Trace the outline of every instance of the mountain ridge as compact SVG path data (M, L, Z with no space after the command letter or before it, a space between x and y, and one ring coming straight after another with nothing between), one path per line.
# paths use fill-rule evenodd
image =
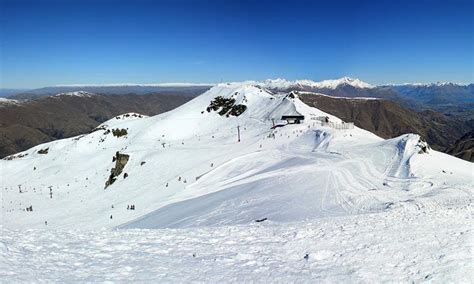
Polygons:
M473 86L473 83L439 82L417 83L393 83L371 84L357 78L353 78L348 76L344 76L336 79L328 79L317 81L306 79L288 80L283 78L267 79L260 81L243 81L260 85L267 88L284 90L290 88L303 88L328 89L334 89L340 86L346 85L361 89L368 89L380 87L438 87L455 86L464 87ZM37 93L41 94L46 93L51 94L54 89L59 90L62 88L68 88L72 91L80 91L81 88L103 88L101 89L112 88L146 87L167 88L187 88L210 87L217 85L217 83L200 83L178 82L170 82L166 83L116 83L94 84L60 84L31 89L14 89L0 88L5 91L6 97L16 93ZM56 91L57 94L62 91Z

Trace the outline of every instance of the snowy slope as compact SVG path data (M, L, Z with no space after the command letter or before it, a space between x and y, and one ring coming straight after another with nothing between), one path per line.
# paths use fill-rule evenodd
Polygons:
M321 124L316 118L327 115L334 124L342 123L339 119L307 106L298 99L286 94L275 94L254 83L218 84L207 92L173 111L152 117L129 114L109 120L89 134L44 144L0 161L2 197L2 225L9 229L44 228L46 220L48 228L75 229L116 228L161 228L248 224L257 219L267 218L273 222L297 222L310 219L392 210L398 208L416 209L466 205L471 203L474 182L472 178L473 167L471 163L428 149L426 153L419 153L425 145L417 135L408 134L394 139L384 140L359 128L339 130ZM246 110L239 116L218 115L221 109L206 111L210 104L218 96L234 100L234 105L246 105ZM128 161L115 182L105 189L105 185L115 164L113 158L117 152L129 155ZM305 123L271 129L273 118L278 124L282 114L305 114ZM126 130L125 136L114 135L114 130ZM240 130L241 142L237 142L237 126ZM135 205L135 210L127 210L127 205ZM33 212L24 210L31 205Z

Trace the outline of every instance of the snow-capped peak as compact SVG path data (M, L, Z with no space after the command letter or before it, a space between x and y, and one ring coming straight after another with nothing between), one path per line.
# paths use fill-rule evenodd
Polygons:
M341 85L350 85L357 88L371 88L375 87L371 85L358 79L356 79L348 77L341 77L343 78L332 80L326 80L316 83L319 88L325 88L334 89Z
M91 97L95 95L95 94L83 91L74 91L76 92L71 92L61 93L57 94L56 97L61 96L69 96L86 97Z
M348 85L352 86L356 88L374 88L374 86L360 80L348 77L343 77L339 79L329 80L325 80L317 82L310 80L299 80L291 81L284 79L279 78L277 79L268 79L261 82L260 83L261 86L271 89L277 89L282 90L291 88L296 87L305 87L321 89L335 89L340 86L344 85Z
M424 87L434 87L453 86L461 86L463 87L471 85L473 83L463 83L447 82L443 82L437 81L439 82L431 83L418 83L420 82L412 83L391 83L383 85L384 86L392 86L396 87L405 86Z

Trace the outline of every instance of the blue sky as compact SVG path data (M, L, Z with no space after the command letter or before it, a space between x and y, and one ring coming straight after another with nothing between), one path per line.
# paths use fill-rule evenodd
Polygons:
M114 83L212 82L275 78L320 80L348 76L355 77L373 84L385 83L450 81L459 82L474 82L474 1L233 1L229 0L213 1L182 0L170 1L86 1L66 0L48 1L0 0L1 73L0 88L31 88L59 84Z

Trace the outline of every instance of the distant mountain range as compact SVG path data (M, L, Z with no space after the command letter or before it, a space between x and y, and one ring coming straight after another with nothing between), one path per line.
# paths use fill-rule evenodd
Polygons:
M262 81L248 81L246 82L257 84L268 89L279 91L297 90L318 92L336 96L346 96L350 97L359 96L365 96L383 98L388 98L396 96L403 98L421 102L448 103L453 100L455 101L460 100L464 102L474 103L474 84L460 84L448 82L428 83L416 83L373 85L358 79L347 77L343 77L338 79L321 81L303 80L270 79ZM206 90L215 85L212 83L176 83L142 84L126 83L128 84L82 84L60 85L46 87L28 90L24 89L0 89L0 97L12 97L16 98L31 95L36 95L40 96L79 91L83 91L100 94L143 94L157 92L177 92L184 93L187 91L194 92L197 90Z
M300 80L292 81L281 79L247 82L275 92L287 92L294 91L315 93L327 95L302 96L303 101L322 110L347 120L384 138L388 138L411 132L421 134L437 150L444 151L472 161L469 147L472 140L461 139L464 134L474 131L474 84L435 83L431 84L409 84L374 86L360 80L344 77L339 79L316 82L309 80ZM102 122L118 114L129 112L136 112L148 115L154 115L177 107L211 88L214 84L166 83L164 84L116 84L94 85L61 85L25 91L3 90L0 94L9 94L8 98L0 98L0 157L27 149L37 144L88 132ZM330 97L345 98L381 98L385 100L339 100Z
M388 99L399 103L406 107L419 111L431 109L450 115L456 115L467 116L474 120L474 84L459 84L447 82L430 83L424 84L419 83L407 84L389 84L376 86L351 77L343 77L335 80L325 80L318 82L307 80L298 80L292 81L284 79L270 79L262 81L247 81L275 91L286 92L294 90L321 93L337 97L371 97ZM18 99L27 99L42 96L48 96L60 93L83 91L99 94L135 94L140 95L152 93L183 94L191 94L202 93L211 88L214 84L208 83L164 83L160 84L127 84L61 85L29 90L18 90L6 89L0 90L0 96Z
M419 111L428 109L432 109L449 114L458 114L465 115L465 111L474 118L474 114L471 112L474 108L474 84L458 84L446 82L441 83L388 85L374 86L357 79L353 79L348 77L344 77L336 80L328 80L317 82L306 80L289 81L283 79L267 80L260 83L263 87L279 91L288 91L295 90L319 93L337 97L364 97L383 98L398 102L405 106Z
M80 91L83 91L91 93L108 95L112 94L114 95L133 94L140 95L154 93L161 93L185 95L191 95L200 94L212 87L212 84L172 83L166 83L162 84L122 84L88 85L61 85L41 88L30 90L21 90L15 91L11 89L4 93L9 95L3 96L5 97L17 99L28 99L36 97L55 95L61 93L68 93ZM1 95L4 92L0 92Z

